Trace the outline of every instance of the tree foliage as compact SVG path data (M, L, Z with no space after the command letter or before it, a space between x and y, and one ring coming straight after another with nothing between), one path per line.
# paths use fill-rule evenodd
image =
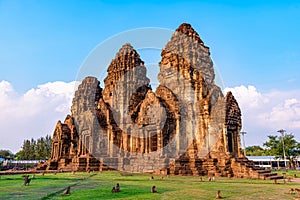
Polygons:
M1 150L0 151L0 158L7 159L13 159L14 158L14 154L9 150L5 150L3 149Z
M284 148L287 160L289 160L291 165L293 165L293 161L296 157L300 155L300 143L296 141L293 134L287 134L283 136L276 136L270 135L269 134L268 139L269 140L264 143L263 142L263 147L257 145L251 146L246 147L246 155L251 156L274 156L277 158L284 158L283 149L283 141L284 143Z
M246 147L246 155L251 156L265 156L266 154L266 153L265 149L257 145L253 145L255 146L250 146Z
M33 139L33 138L30 140L24 140L22 147L22 149L18 152L16 154L16 159L21 160L46 160L50 158L51 152L51 147L52 141L51 143L51 138L48 134L45 138L43 137L39 138L36 140Z
M280 158L283 158L284 156L283 150L284 152L285 150L286 157L289 159L298 155L299 155L300 143L299 143L294 139L294 135L292 134L286 134L284 137L280 136L268 136L269 140L262 145L266 147L266 151L268 155L274 155ZM284 150L283 147L283 142L284 144Z
M284 158L284 151L287 159L291 161L293 161L296 157L296 156L300 155L300 143L295 140L293 134L287 134L283 136L268 136L269 140L262 145L266 147L266 154L275 156L279 158ZM290 162L291 165L294 162ZM284 144L284 149L283 146L283 142Z

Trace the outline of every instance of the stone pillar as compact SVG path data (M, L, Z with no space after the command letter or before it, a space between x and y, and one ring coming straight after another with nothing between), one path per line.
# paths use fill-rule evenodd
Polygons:
M187 137L187 145L192 144L194 136L194 129L193 124L194 116L194 112L192 104L188 104L187 109L188 107L188 120L187 124L188 122L187 134L188 132ZM187 148L189 148L188 145Z
M145 153L146 152L145 147L145 132L143 128L143 130L141 140L140 139L141 145L141 153Z
M228 147L227 131L227 127L225 123L223 126L223 140L224 146L224 150L227 154L229 152Z
M123 149L125 152L128 151L127 147L127 143L128 131L127 133L123 133L122 135L123 141L122 140L123 145Z
M62 142L59 142L58 148L59 146L58 150L59 154L58 152L58 157L59 159L62 155Z
M238 139L239 135L237 131L235 131L234 134L235 148L235 155L238 156L239 150Z
M237 149L238 147L237 152L238 157L242 157L243 155L242 151L240 150L242 150L241 146L240 133L239 135L240 130L238 128L237 137Z
M149 142L150 144L149 132L146 132L146 142L145 140L146 144L146 153L149 153L150 151Z
M59 151L59 145L56 141L56 143L54 143L52 151L53 158L52 156L53 159L58 159L59 157L59 153L58 155Z
M131 133L130 142L130 152L134 152L133 141L133 135Z
M234 138L234 134L231 130L230 135L231 133L231 143L232 149L232 153L235 154L235 143Z
M93 152L92 151L93 147L92 142L92 136L91 138L88 134L86 137L87 137L87 154L92 154Z
M175 135L176 139L176 156L179 156L180 148L180 124L179 119L176 119L176 132L175 130L176 137Z
M144 133L143 136L141 139L141 153L145 153L145 142Z
M86 139L84 134L82 137L82 155L85 155L86 153L86 146L85 139Z
M159 125L157 128L157 149L158 151L162 149L161 148L163 147L162 141L163 143L163 140L161 130L159 130Z
M135 144L135 148L134 149L137 154L138 150L138 138L136 136L134 140L135 142L134 146Z
M81 140L81 136L79 136L78 144L77 144L78 146L77 150L78 149L77 155L78 153L78 156L81 155L82 151L81 152L82 146L81 148L82 145Z
M128 134L127 137L127 151L130 152L131 152L131 148L130 144L131 140L131 134Z
M113 138L112 127L113 126L109 125L107 130L108 134L108 154L111 158L113 154Z

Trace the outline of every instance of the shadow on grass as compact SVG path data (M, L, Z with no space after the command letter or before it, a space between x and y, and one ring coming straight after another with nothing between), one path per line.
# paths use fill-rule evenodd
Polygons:
M128 184L121 185L121 191L117 193L112 193L111 190L114 185L113 183L101 185L97 182L80 182L71 186L71 195L63 195L63 191L66 189L61 189L48 195L41 199L158 199L162 198L163 194L167 192L174 191L176 190L172 189L163 187L158 187L158 193L151 193L151 189L152 185L150 186L141 186L140 184L134 185L126 185Z
M161 188L160 189L157 193L151 193L151 187L141 186L137 186L129 187L131 186L128 186L121 188L121 191L117 193L113 193L111 192L111 188L103 188L94 190L95 195L94 198L101 199L125 199L123 198L130 199L160 199L161 197L165 192L171 191L173 190L165 190ZM75 195L78 194L74 192L73 194ZM71 199L72 199L71 195L70 198Z
M62 195L63 193L66 189L67 188L62 188L64 189L61 189L57 191L47 195L48 196L46 196L40 199L44 200L51 199L54 197L59 196L57 195ZM68 186L72 187L76 186L79 182L78 183L74 183L74 184Z

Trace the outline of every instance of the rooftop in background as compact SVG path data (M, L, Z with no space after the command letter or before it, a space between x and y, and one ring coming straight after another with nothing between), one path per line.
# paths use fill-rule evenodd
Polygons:
M278 159L276 159L276 156L248 156L246 157L250 160L261 161L259 160L263 161L270 160L276 160L274 161L280 160L284 160L280 158ZM296 160L300 160L300 156L295 157L298 159Z

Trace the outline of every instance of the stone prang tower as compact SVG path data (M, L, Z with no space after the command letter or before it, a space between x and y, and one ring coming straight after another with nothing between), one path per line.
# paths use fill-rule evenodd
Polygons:
M231 92L224 96L221 90L215 83L215 73L209 49L204 43L190 24L184 23L177 28L161 53L160 70L158 75L159 85L154 92L150 86L146 66L135 49L128 43L123 45L109 65L107 71L107 76L104 80L104 88L100 88L100 82L94 77L86 77L79 86L75 94L71 110L72 114L67 116L63 123L59 121L56 126L52 140L52 157L45 163L39 165L39 169L52 169L75 170L80 171L113 169L134 172L150 172L162 174L203 175L249 177L264 177L262 169L254 166L253 162L244 157L241 150L239 133L241 129L241 112L237 102Z

